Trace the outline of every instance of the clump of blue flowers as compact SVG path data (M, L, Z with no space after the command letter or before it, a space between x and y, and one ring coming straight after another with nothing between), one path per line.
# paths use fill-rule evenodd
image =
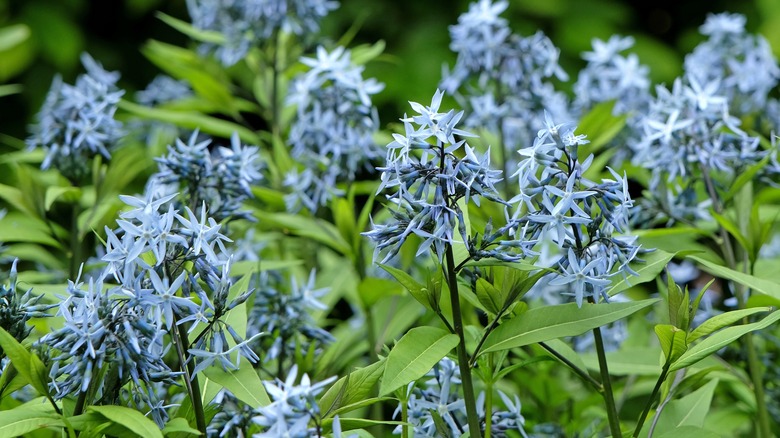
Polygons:
M63 327L43 337L39 342L51 351L51 376L56 399L77 395L81 405L109 397L117 397L115 389L130 383L133 389L127 396L132 404L140 409L146 404L161 427L167 418L156 387L157 383L178 384L180 375L188 382L195 379L198 373L215 363L226 369L236 369L241 356L255 363L260 358L247 346L252 339L246 339L232 327L227 318L229 312L246 301L253 291L231 291L230 258L224 245L229 241L220 231L221 226L207 213L206 203L202 204L197 214L185 206L181 215L171 202L176 194L159 197L158 191L152 189L142 198L126 196L120 197L131 209L120 214L116 230L106 229L106 245L102 261L107 263L106 268L90 279L86 289L78 279L71 282L57 314L66 320ZM178 359L172 367L163 360L173 346ZM188 335L197 335L190 342Z
M26 338L32 330L32 326L28 326L28 321L33 318L49 317L48 310L57 306L56 304L46 304L41 302L42 295L37 296L32 294L32 289L29 289L21 295L18 289L17 270L18 259L14 259L9 274L9 280L8 285L0 285L0 327L20 342ZM4 351L0 346L0 358L4 358Z
M248 318L248 336L262 333L267 335L257 340L258 350L263 351L263 363L276 359L281 367L285 360L294 358L297 352L306 352L312 347L316 349L334 340L331 334L320 328L314 322L310 312L317 310L326 310L326 306L317 299L328 292L329 288L315 289L316 272L312 270L306 283L300 285L294 277L290 280L289 292L283 288L283 279L276 271L261 275L261 283L256 292L254 302Z
M645 110L650 100L650 92L649 68L639 63L639 57L633 53L626 55L620 53L634 46L634 39L630 37L622 37L614 34L606 41L594 38L592 42L593 50L582 55L583 59L587 61L587 66L579 72L578 78L574 86L576 98L573 104L584 111L598 103L615 100L613 114L628 114L636 118L636 113Z
M508 1L481 0L470 5L468 11L460 16L457 24L450 27L451 42L450 49L457 54L457 60L451 71L445 69L440 87L457 98L459 103L466 113L465 124L470 129L485 129L499 137L502 162L506 163L505 172L515 163L514 151L521 145L530 142L537 131L545 126L543 115L546 110L557 119L569 119L568 100L564 94L556 90L550 81L554 78L564 81L569 78L557 62L560 52L542 31L526 37L512 33L507 21L499 15L508 8Z
M413 437L435 437L437 433L444 433L448 436L459 437L468 431L464 401L459 393L461 384L459 368L453 360L446 357L435 365L426 375L427 379L416 387L414 381L409 387L410 392L407 405L408 420L412 428ZM506 410L494 410L491 414L491 436L500 437L514 436L508 432L513 431L527 437L523 427L526 421L521 413L521 404L518 396L512 399L499 390L499 395L504 403ZM477 399L477 409L479 413L481 426L484 430L486 417L485 406L485 395L483 391ZM397 426L393 434L401 434L404 426ZM437 428L439 424L446 425L446 432ZM397 416L401 411L400 405L393 414Z
M303 207L315 213L319 207L326 205L335 196L344 195L336 184L351 183L359 172L373 171L372 162L382 156L383 149L372 139L379 127L377 112L371 101L371 96L381 91L385 86L372 78L364 80L362 76L363 67L352 64L349 51L340 46L329 53L320 45L316 58L302 58L301 62L310 67L309 71L296 77L291 86L287 101L297 106L297 116L290 129L289 142L292 147L291 156L297 162L303 164L302 169L292 169L283 182L294 190L286 198L288 210L296 211Z
M613 179L606 179L597 184L582 176L592 162L592 155L581 161L579 157L579 146L587 143L585 136L574 133L576 128L572 123L557 124L547 115L545 128L540 130L532 146L518 151L522 158L514 175L518 180L518 195L511 200L514 210L513 217L516 222L516 240L529 243L525 250L526 254L538 253L533 247L535 243L556 245L561 256L557 262L560 272L556 278L550 280L549 285L567 285L566 294L573 295L580 306L586 297L597 301L602 297L607 300L605 292L613 276L632 274L629 263L635 259L640 249L635 243L636 238L627 234L629 214L634 202L629 195L627 178L610 169Z
M29 149L42 148L46 151L46 156L41 165L41 169L56 168L72 182L80 181L89 173L91 159L98 155L109 160L111 150L115 148L124 134L121 123L114 118L117 106L124 92L116 86L120 73L107 71L89 55L85 53L80 56L87 73L79 76L74 85L65 84L60 76L56 75L37 118L37 124L31 127L32 136L27 139Z
M217 32L221 35L218 42L203 43L200 47L201 51L208 53L213 52L223 65L231 66L246 56L250 49L264 41L272 39L277 33L282 32L303 36L317 32L322 18L338 7L338 2L330 0L274 0L266 1L238 0L187 0L187 7L194 26L199 29Z
M685 59L685 71L691 83L696 83L709 88L709 92L726 98L730 112L738 116L749 114L764 109L769 92L776 87L780 78L780 69L768 43L762 36L747 33L745 29L746 19L744 15L728 13L710 14L699 31L709 38L697 46Z
M185 206L194 211L204 203L208 206L210 215L218 221L226 219L251 218L250 214L240 210L244 201L252 196L251 185L261 181L259 150L256 146L243 145L236 132L231 137L231 146L210 148L211 139L201 136L196 129L185 142L177 138L175 144L168 147L168 155L156 159L159 165L159 171L150 178L149 190L156 190L159 197L178 192L177 207Z
M499 249L488 249L507 229L493 233L490 224L481 242L471 241L459 200L479 206L481 197L505 205L494 185L500 180L501 172L490 168L490 152L479 155L463 140L455 139L474 135L456 127L463 116L463 111L438 112L445 92L437 90L429 107L410 102L417 115L403 118L405 135L393 134L394 141L388 145L386 165L378 169L382 171L379 193L386 188L394 189L387 199L398 208L392 211L393 219L389 224L373 224L373 230L363 234L376 243L375 260L380 252L387 250L383 263L394 256L409 236L416 235L422 239L417 252L418 256L431 248L441 262L446 247L465 242L474 259L492 256L502 260L517 260L515 256ZM456 229L462 240L456 239Z
M193 90L187 82L182 80L177 80L169 76L160 74L156 76L147 86L144 90L138 91L135 95L136 101L141 104L147 106L156 106L194 96Z

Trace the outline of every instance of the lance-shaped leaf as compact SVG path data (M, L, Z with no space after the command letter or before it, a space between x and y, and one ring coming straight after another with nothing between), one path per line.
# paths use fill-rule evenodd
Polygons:
M654 280L663 270L669 262L676 254L656 249L656 250L648 254L642 256L643 262L631 262L631 268L640 275L636 276L628 276L624 278L620 276L616 276L612 285L607 291L608 296L612 296L635 285L640 284Z
M395 278L401 285L405 287L416 300L428 309L436 311L438 308L438 302L439 298L436 293L436 287L429 288L416 281L411 275L399 269L383 264L378 265ZM429 285L436 285L429 280ZM439 287L438 291L440 294L440 282L438 287Z
M717 315L708 319L691 332L688 336L688 342L691 343L700 338L711 334L718 330L731 325L739 321L748 316L762 312L767 312L773 310L769 307L757 307L732 311Z
M114 423L122 426L138 436L152 438L163 437L162 433L158 426L150 419L137 410L122 406L110 406L89 406L88 411L98 413L107 419Z
M654 329L658 338L667 364L671 363L678 359L687 350L686 333L685 331L670 324L659 324L654 327Z
M495 329L488 337L480 354L512 348L569 336L577 336L593 329L626 317L659 301L657 298L638 301L598 304L585 304L579 309L575 303L541 307L530 310L504 323Z
M730 327L724 329L706 338L691 348L670 366L670 372L687 367L694 364L703 359L747 333L765 328L780 320L780 310L772 313L759 322Z
M418 327L412 329L401 338L388 355L380 388L380 396L388 394L405 385L424 376L437 363L459 343L458 336L445 330L433 327Z

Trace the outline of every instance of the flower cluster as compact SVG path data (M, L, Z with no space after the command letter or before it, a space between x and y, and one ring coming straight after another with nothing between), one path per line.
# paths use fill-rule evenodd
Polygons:
M536 131L544 126L543 112L547 111L559 120L569 118L567 97L562 93L557 92L549 81L553 77L564 81L568 77L558 63L559 51L548 37L540 31L529 37L522 37L512 33L507 21L499 16L509 6L507 1L480 0L471 4L468 11L460 16L457 24L450 27L451 41L450 47L458 56L452 71L445 71L440 87L457 97L461 106L466 110L465 126L474 129L487 129L499 136L505 150L503 159L509 167L515 162L512 153L517 146L531 141Z
M437 430L437 418L447 427L446 436L461 437L468 429L464 402L459 393L461 381L459 368L455 362L445 357L426 374L429 379L422 383L422 388L414 387L415 383L410 384L410 394L407 404L408 420L412 427L414 437L430 437L446 431ZM491 436L500 437L512 436L506 432L512 431L519 432L523 437L527 436L523 428L525 420L521 413L521 405L519 397L515 396L513 400L499 390L499 394L507 410L494 410L491 414ZM484 427L486 415L484 403L485 397L484 391L477 399L480 422ZM403 430L401 425L394 430L394 434L400 434ZM401 411L400 405L393 414L397 416Z
M257 409L252 421L264 428L264 433L254 434L254 438L273 438L278 437L305 438L320 435L317 430L309 427L309 422L320 417L320 410L315 398L327 385L336 380L335 376L314 384L306 374L302 376L299 384L295 385L298 370L295 364L291 369L284 382L277 380L276 384L269 382L263 382L267 392L273 401L270 405Z
M123 136L122 124L114 118L118 103L124 92L116 87L119 76L118 72L108 72L85 52L80 58L87 72L77 78L75 85L64 84L60 76L56 76L37 117L38 123L31 128L32 136L26 140L29 148L42 148L47 152L41 169L56 168L70 181L78 181L85 177L89 171L91 159L98 154L109 160L111 151Z
M780 170L776 160L776 151L762 148L757 138L742 130L741 117L772 106L767 99L768 92L778 84L780 70L764 38L744 33L745 17L737 14L710 15L700 31L710 37L686 57L684 76L676 79L670 89L659 86L647 112L637 121L636 126L640 139L631 146L634 152L634 163L652 170L652 178L649 188L653 196L637 214L636 223L652 224L660 222L689 221L709 218L705 206L696 195L697 185L703 181L711 198L715 195L718 178L731 178L770 155L770 163L756 177L761 178L775 174Z
M250 310L247 333L251 335L263 333L268 334L257 342L264 353L263 362L276 359L281 360L294 357L296 351L307 351L312 346L317 347L333 341L333 336L315 325L310 312L314 310L325 310L326 308L318 299L330 289L315 289L315 271L311 272L306 284L299 285L295 278L291 280L289 293L280 289L283 279L276 271L262 274L261 285L257 288L253 306Z
M57 306L56 304L40 304L41 296L36 296L32 294L32 289L28 289L27 291L20 295L17 289L17 268L18 258L12 264L9 276L9 285L0 285L0 327L20 342L26 338L30 333L33 328L26 323L32 318L51 317L46 311ZM0 345L0 359L5 355L3 349Z
M193 90L187 82L181 80L177 80L167 75L158 75L147 85L146 89L139 91L135 94L136 101L141 104L147 106L155 106L193 96Z
M312 34L318 32L321 19L338 7L338 2L331 0L276 0L264 1L242 0L187 0L187 7L194 26L202 30L215 31L221 34L222 40L218 43L203 43L200 50L204 52L214 52L217 58L226 66L230 66L242 59L253 46L270 39L279 31L300 35Z
M482 197L505 205L494 186L500 179L500 171L491 169L489 151L480 157L464 140L456 140L455 136L464 137L473 135L456 127L464 113L454 111L438 112L444 93L437 89L430 106L426 107L418 103L411 102L412 107L418 115L404 118L405 135L393 134L394 141L388 145L386 166L381 168L381 184L378 191L388 188L396 190L387 197L399 209L392 212L394 220L388 224L374 224L372 231L363 234L377 243L375 259L379 252L388 249L384 262L393 257L410 235L418 235L424 242L419 246L418 255L432 247L441 262L446 246L456 244L455 231L456 227L465 243L473 242L469 237L459 200L472 201L478 206ZM491 242L486 242L478 247L469 245L470 253L479 258L477 252L483 251ZM493 255L500 258L504 253L497 250ZM496 236L504 233L488 234ZM455 154L464 153L464 157Z
M351 64L350 52L340 46L329 53L322 47L317 47L317 58L303 58L301 62L310 67L309 71L298 76L293 82L287 99L288 103L297 105L297 115L289 132L289 142L292 147L291 154L295 161L303 164L303 170L294 169L285 177L285 185L292 187L294 191L286 198L289 211L296 211L302 207L314 212L321 206L326 205L331 198L343 194L336 187L337 183L352 182L360 170L372 171L371 162L382 156L382 148L374 142L372 137L379 127L377 112L371 103L371 96L381 91L385 86L372 78L365 81L362 76L363 67Z
M519 150L522 159L515 174L519 183L519 194L510 201L514 206L513 218L517 221L518 240L526 243L525 254L533 253L533 244L552 244L558 248L560 256L557 263L561 272L548 283L553 286L567 285L566 294L574 295L578 305L582 304L584 297L590 297L598 302L600 295L607 299L604 293L613 276L633 273L629 265L639 251L639 247L634 245L635 237L617 234L627 232L629 213L633 205L626 178L609 169L614 179L604 179L599 185L582 177L592 161L592 156L580 162L578 146L588 143L584 135L577 135L573 124L557 124L546 114L546 127L540 130L533 146Z
M92 393L101 394L110 403L120 396L117 390L128 380L135 386L135 392L147 406L152 407L158 403L157 394L150 389L153 382L163 382L174 385L176 375L163 360L165 350L162 327L156 323L152 311L145 312L128 298L121 287L107 287L104 282L107 271L90 280L87 287L78 280L69 282L68 294L59 305L58 316L65 318L63 327L41 338L38 343L61 353L50 359L52 364L50 373L55 400L81 393L87 393L92 385L97 387ZM110 366L113 372L105 374L108 378L101 378ZM151 295L152 290L146 288L146 293Z
M242 201L252 196L251 185L261 180L259 153L257 146L242 145L237 133L232 134L230 148L220 146L213 150L209 149L211 139L200 137L197 129L190 136L186 143L180 139L176 139L175 145L169 146L167 156L156 159L159 164L159 172L150 178L150 187L146 190L157 190L160 198L172 193L180 193L177 207L186 202L186 206L194 210L204 203L208 206L211 216L220 221L231 218L250 218L249 213L240 211Z
M650 99L649 89L650 85L648 67L640 64L637 54L621 55L622 52L632 47L634 43L633 37L621 37L613 34L606 42L599 39L592 39L593 51L584 53L581 57L589 63L580 72L574 87L576 98L574 104L583 110L591 108L594 104L611 100L616 100L613 111L616 114L634 113L645 109Z
M649 111L638 121L643 135L640 142L632 146L635 150L634 162L651 170L653 177L649 188L657 198L671 197L681 201L688 200L687 208L666 211L665 215L671 218L680 217L681 211L689 211L697 216L679 219L694 220L707 212L699 208L698 201L690 185L705 173L720 173L734 176L747 167L756 163L766 156L767 152L759 146L759 139L748 135L740 128L740 120L729 114L729 99L719 93L718 80L701 84L695 75L676 79L670 91L662 86L657 86L657 96L651 103ZM684 196L686 188L691 196ZM687 178L687 182L683 185L682 178Z
M122 196L122 200L132 208L120 214L117 231L106 228L106 248L102 260L109 265L90 281L87 290L77 281L71 283L57 314L65 319L64 326L41 339L39 343L61 353L52 358L51 375L57 398L79 393L108 394L130 380L136 389L130 398L148 405L159 424L164 424L165 410L160 408L156 392L151 389L154 382L174 383L177 376L162 359L173 344L179 353L181 370L191 362L189 378L215 362L224 368L237 368L241 356L253 362L260 358L247 346L253 339L244 340L226 320L229 311L247 300L252 290L238 294L231 290L230 259L225 250L226 237L220 233L220 225L208 215L204 203L198 216L187 207L179 214L171 202L176 193L160 198L155 190L148 190L145 198ZM93 377L103 373L113 378L95 381ZM193 332L198 334L192 342L184 341ZM115 284L105 284L106 278L113 278Z
M769 92L776 87L780 78L780 69L769 45L762 36L750 34L745 31L746 17L739 14L711 14L700 28L700 32L709 38L700 44L685 58L685 72L692 82L710 87L710 93L721 96L727 101L730 112L739 116L762 110L765 106Z

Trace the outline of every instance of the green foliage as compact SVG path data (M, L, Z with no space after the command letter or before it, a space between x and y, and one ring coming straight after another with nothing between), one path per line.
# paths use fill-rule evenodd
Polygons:
M535 308L519 315L501 325L487 337L483 353L513 348L563 337L580 335L593 329L626 317L658 302L657 298L638 301L603 304L587 304L580 308L573 303Z
M437 363L454 348L456 347L459 341L456 335L434 327L417 327L408 331L396 344L388 355L379 390L379 395L386 395L407 384L422 377Z

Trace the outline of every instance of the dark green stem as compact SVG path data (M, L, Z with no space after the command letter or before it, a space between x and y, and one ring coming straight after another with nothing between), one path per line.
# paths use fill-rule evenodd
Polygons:
M78 204L74 204L72 210L70 237L71 258L69 268L70 279L75 280L79 272L81 253L81 242L79 238L78 227L78 217L80 213L80 209Z
M662 371L659 377L643 411L638 421L638 423L633 434L633 437L638 437L657 396L660 390L661 386L666 379L671 363L666 363L663 367Z
M589 384L600 393L604 393L604 386L592 377L584 370L583 370L544 342L540 342L539 345L549 353L569 367L572 371Z
M458 362L461 375L461 380L464 393L464 399L467 415L470 433L470 437L475 438L481 438L480 424L478 415L476 409L476 399L474 393L472 378L468 355L466 349L466 344L461 311L455 267L454 256L451 245L448 243L445 250L446 254L447 271L446 272L451 302L453 317L453 327L459 338L459 343L457 347Z
M177 324L177 318L174 314L174 329L176 333L172 335L176 341L174 342L180 363L180 367L184 374L185 385L189 396L191 400L196 422L197 429L205 436L207 427L205 419L205 415L198 379L194 372L195 365L194 360L187 362L185 352L189 345L187 333L184 329Z
M748 371L752 381L753 390L756 401L757 417L757 426L760 438L772 438L772 434L763 383L763 371L753 343L753 332L748 332L741 339L747 357ZM727 231L719 224L719 231L722 242L723 254L729 268L733 270L737 270L736 254ZM713 203L713 208L717 214L723 214L723 207L715 189L714 184L706 167L702 167L702 173L707 191ZM747 292L741 284L733 283L735 290L735 295L739 309L745 309L747 300ZM748 318L743 319L744 323L749 323ZM746 256L745 264L749 263Z
M279 32L275 31L273 37L272 74L271 107L271 119L272 132L274 136L281 135L279 101L279 61L280 41Z
M86 406L87 393L89 392L89 388L87 391L80 391L75 405L72 416L77 416L83 413Z
M622 437L622 434L612 388L611 383L600 327L596 327L593 331L598 358L599 367L602 379L603 393L607 409L608 419L610 430L613 437L618 438Z

